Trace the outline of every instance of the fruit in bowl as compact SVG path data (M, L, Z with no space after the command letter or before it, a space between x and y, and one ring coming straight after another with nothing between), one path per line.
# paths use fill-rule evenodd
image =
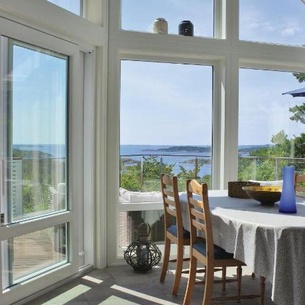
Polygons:
M250 196L250 197L259 202L263 205L274 205L274 203L280 200L282 188L281 186L245 186L241 188Z

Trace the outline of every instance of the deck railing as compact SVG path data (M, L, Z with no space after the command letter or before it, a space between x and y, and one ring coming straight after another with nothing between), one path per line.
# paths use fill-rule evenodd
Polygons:
M159 171L156 175L155 179L158 179L162 172L164 165L174 165L172 173L176 175L182 175L186 179L186 171L189 176L187 178L201 178L205 177L208 183L209 183L212 170L211 163L211 156L207 155L187 154L131 154L129 155L121 155L121 165L124 164L125 169L129 166L133 166L138 165L139 171L138 175L140 180L141 189L145 191L145 182L147 178L145 176L145 162L149 162L149 158L155 158L155 160L159 162ZM269 176L273 176L271 180L280 180L282 176L282 167L285 165L295 165L296 170L303 171L305 168L305 158L278 157L256 156L239 156L239 167L243 164L252 169L248 172L248 176L242 178L249 180L265 180L257 176L258 169L265 161L269 160L273 169ZM121 177L125 174L124 169L120 171ZM184 175L180 168L184 168Z

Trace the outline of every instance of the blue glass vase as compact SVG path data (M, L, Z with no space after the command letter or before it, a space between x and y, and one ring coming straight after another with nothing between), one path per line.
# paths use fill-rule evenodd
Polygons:
M295 170L294 166L284 166L283 169L283 183L281 196L279 206L279 212L284 213L295 213L297 212L296 203L295 190L294 186L295 174Z

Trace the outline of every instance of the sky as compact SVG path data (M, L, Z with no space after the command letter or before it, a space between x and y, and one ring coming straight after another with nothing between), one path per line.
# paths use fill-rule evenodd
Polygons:
M188 145L211 145L212 77L211 68L202 66L169 64L132 62L122 61L121 102L121 144ZM305 87L305 83L301 85L290 72L265 71L261 70L240 69L239 112L239 145L269 144L272 136L284 129L289 138L299 135L304 130L304 125L291 121L289 107L305 102L305 98L294 98L289 95L282 95L283 92ZM240 39L254 41L295 45L302 45L305 40L305 28L303 24L305 17L305 5L299 0L240 0ZM194 36L213 37L212 12L213 7L212 0L122 0L122 29L146 32L152 32L153 22L158 16L167 19L169 34L178 34L178 24L183 20L191 20L194 25Z
M69 11L74 13L75 14L80 15L81 11L81 0L47 0L47 1L59 6Z
M121 144L186 145L210 145L212 136L211 124L212 100L212 68L205 66L159 63L150 63L123 61L122 64L120 140ZM301 133L304 126L290 120L289 107L305 102L305 98L293 98L288 95L282 95L282 92L305 87L305 83L300 85L291 73L240 69L239 112L239 145L270 143L271 136L284 129L290 138ZM305 29L303 25L305 18L305 5L299 0L240 0L240 39L265 42L302 45L305 40ZM151 32L155 18L162 17L168 21L169 34L178 34L178 24L183 20L191 20L194 25L194 36L213 37L213 0L122 0L122 29L144 32ZM15 93L15 124L14 143L20 144L36 142L32 144L51 144L55 141L60 144L65 141L65 134L45 132L43 128L34 128L34 119L37 125L47 121L60 129L66 123L63 116L65 109L57 110L64 104L65 94L47 95L48 90L53 89L47 81L44 85L36 86L36 101L32 101L33 108L24 103L24 95L33 93L22 90ZM65 63L49 56L37 71L51 69L52 73L44 73L45 77L53 73L64 73ZM80 10L78 0L49 0L77 14ZM30 55L28 60L20 54L19 60L16 57L16 73L32 60ZM35 118L32 109L39 109ZM61 113L56 122L55 113ZM36 135L31 135L31 130L36 130ZM37 97L42 97L40 106ZM24 77L23 88L27 88ZM27 78L30 83L34 78ZM44 114L52 114L49 118ZM25 118L33 118L26 122ZM64 90L56 91L63 94ZM19 115L24 118L17 119Z
M68 57L52 53L44 53L42 49L30 48L23 45L15 44L13 48L12 65L13 69L12 76L12 97L13 101L12 105L13 121L12 132L13 130L13 144L66 144L66 125L67 121L66 116L67 84L67 80Z

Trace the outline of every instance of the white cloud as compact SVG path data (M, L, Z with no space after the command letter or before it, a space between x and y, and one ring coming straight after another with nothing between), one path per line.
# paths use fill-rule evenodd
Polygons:
M288 21L283 27L281 31L281 35L285 37L298 35L299 34L303 32L303 30L302 28L296 20L292 20L294 21Z

